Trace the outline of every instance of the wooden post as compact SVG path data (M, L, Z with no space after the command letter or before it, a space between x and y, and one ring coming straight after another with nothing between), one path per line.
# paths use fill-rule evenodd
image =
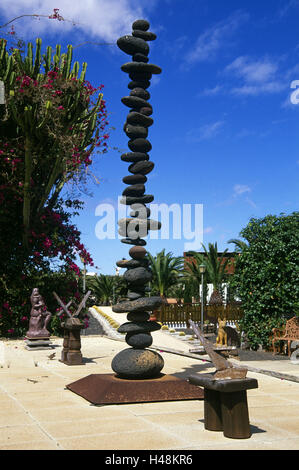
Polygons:
M212 390L205 388L204 391L204 423L205 429L212 431L223 431L222 418L221 403L220 394L218 391Z
M194 385L204 386L204 411L205 429L212 431L218 431L222 430L225 437L236 439L245 439L251 437L247 399L247 389L257 388L258 384L256 379L249 378L239 379L215 379L215 375L211 374L199 374L189 376L189 382Z
M247 394L246 390L242 390L242 391L226 393L221 393L221 408L223 428L223 433L225 437L233 438L238 439L245 439L250 437L251 433L249 421L249 416L247 400Z
M68 350L66 355L66 359L65 363L69 365L77 365L82 364L81 343L81 339L80 334L83 327L82 322L77 318L73 318L66 321L66 327L69 333L68 344Z
M65 328L65 323L62 323L62 327L64 328L64 333L63 348L61 354L61 362L66 362L67 360L67 355L69 348L69 330Z

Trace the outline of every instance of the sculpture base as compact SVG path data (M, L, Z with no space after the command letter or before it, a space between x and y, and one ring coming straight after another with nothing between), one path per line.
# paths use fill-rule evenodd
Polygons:
M191 384L186 380L181 379L171 375L160 374L157 378L133 380L119 378L114 374L92 374L65 386L70 390L95 405L135 403L190 400L204 399L204 390Z
M41 350L46 350L53 349L54 347L48 337L41 337L31 338L26 336L25 338L26 340L26 344L25 349L32 351Z

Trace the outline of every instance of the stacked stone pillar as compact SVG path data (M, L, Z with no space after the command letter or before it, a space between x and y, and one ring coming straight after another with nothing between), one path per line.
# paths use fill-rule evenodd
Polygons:
M121 203L131 207L130 217L119 220L119 234L124 237L121 242L132 246L129 251L130 259L118 261L116 266L127 269L124 276L128 286L127 299L112 307L115 313L128 313L127 317L128 321L119 327L118 331L126 334L126 342L131 347L122 351L115 356L111 365L117 376L128 379L151 378L158 377L164 365L163 359L157 352L147 349L152 343L151 333L161 327L157 322L149 321L150 312L160 307L162 303L161 297L153 297L147 296L147 287L152 278L152 274L146 257L145 240L149 230L156 230L160 228L160 223L150 219L150 208L145 205L154 201L154 195L145 194L145 184L147 180L147 175L154 169L154 163L150 161L148 153L152 148L151 144L148 139L148 129L153 123L151 116L153 112L152 106L149 102L150 94L147 90L149 88L152 75L161 73L160 67L150 63L148 58L149 50L148 42L156 39L156 35L148 30L150 25L146 20L136 20L132 26L132 35L127 35L118 39L117 44L120 49L127 54L132 56L132 61L121 66L121 70L129 74L130 81L128 85L131 94L122 98L122 103L130 109L124 125L124 131L129 139L128 146L131 151L121 155L122 161L130 163L128 170L130 174L123 178L123 182L127 185L122 194Z

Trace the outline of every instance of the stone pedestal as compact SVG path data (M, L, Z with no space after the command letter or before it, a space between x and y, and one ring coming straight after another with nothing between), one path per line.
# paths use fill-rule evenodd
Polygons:
M64 329L64 335L63 348L61 357L61 361L67 365L79 365L83 364L83 358L81 352L81 330L84 326L79 318L73 317L66 320L62 325Z
M25 349L32 351L41 350L46 350L53 349L53 347L49 337L41 337L31 338L27 336L25 337L26 343Z

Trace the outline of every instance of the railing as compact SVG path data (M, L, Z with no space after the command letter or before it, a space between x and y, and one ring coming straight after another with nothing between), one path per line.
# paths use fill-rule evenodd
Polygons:
M187 321L190 319L196 323L201 321L201 304L170 304L168 305L163 305L155 314L157 321L174 326L188 326ZM224 306L204 306L203 317L204 321L208 320L214 324L218 324L218 318L226 318L228 326L233 324L241 319L243 315L242 309L239 305L231 304Z

